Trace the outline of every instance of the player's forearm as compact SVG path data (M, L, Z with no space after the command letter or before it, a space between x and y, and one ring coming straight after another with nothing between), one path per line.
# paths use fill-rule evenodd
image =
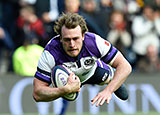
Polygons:
M44 102L48 101L52 101L62 96L68 92L70 92L66 90L68 89L64 87L58 88L49 87L48 84L37 79L34 79L34 85L33 92L33 96L35 100L35 101L39 102L40 101L44 101Z
M65 90L64 92L62 88L58 88L44 87L46 88L42 87L41 88L36 90L35 92L34 90L33 96L35 100L35 101L40 102L41 101L45 102L52 101L60 97L65 94Z
M116 66L116 70L113 78L106 88L108 88L106 89L111 91L109 92L113 92L112 93L118 89L125 81L131 72L132 70L131 66L128 62L128 61L123 58L121 59L123 60L119 60L119 62ZM121 53L120 56L122 56Z
M108 83L108 87L112 93L115 91L124 83L131 71L130 66L129 68L125 70L120 68L120 70L118 67L113 78L109 84Z

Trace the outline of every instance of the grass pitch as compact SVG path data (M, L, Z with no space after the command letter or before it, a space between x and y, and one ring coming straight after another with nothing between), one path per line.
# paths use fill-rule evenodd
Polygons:
M98 114L95 115L160 115L160 113L154 112L146 113L138 112L134 114L125 114L120 112L112 113L102 112ZM68 115L94 115L89 113L84 113L80 114L68 112L68 113L65 114ZM42 114L34 113L25 113L22 115L40 115ZM6 113L1 113L0 115L10 115L12 114ZM49 115L55 115L57 114L49 113L51 114L46 114Z

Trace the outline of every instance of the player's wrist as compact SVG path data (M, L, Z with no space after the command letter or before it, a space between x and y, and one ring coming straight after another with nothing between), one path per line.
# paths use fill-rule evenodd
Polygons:
M107 92L113 94L111 93L115 93L114 92L113 88L108 85L107 85L105 89L103 89Z
M66 94L72 93L72 91L71 87L67 84L63 87L63 91L65 95Z

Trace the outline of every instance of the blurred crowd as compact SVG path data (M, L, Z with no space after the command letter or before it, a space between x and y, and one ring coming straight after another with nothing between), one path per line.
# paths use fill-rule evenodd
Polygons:
M134 71L139 72L155 72L160 70L160 0L0 0L0 72L16 72L14 73L30 76L34 74L29 72L32 68L31 66L35 65L33 61L37 61L40 53L43 49L48 41L55 35L56 35L53 29L54 24L58 17L63 13L71 12L74 13L78 13L84 17L87 23L89 31L98 34L105 39L109 41L123 53L126 58L131 64ZM27 70L28 68L28 72L22 72Z

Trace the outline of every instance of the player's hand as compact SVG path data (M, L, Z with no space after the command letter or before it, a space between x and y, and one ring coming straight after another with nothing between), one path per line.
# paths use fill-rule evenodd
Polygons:
M81 84L79 77L77 76L73 73L72 72L68 78L67 84L65 85L67 85L69 89L69 93L71 93L80 92L80 88Z
M96 103L96 107L103 105L104 103L106 101L107 104L109 104L110 101L112 97L112 93L110 91L104 90L98 93L91 101L93 106ZM96 102L97 102L97 103Z

